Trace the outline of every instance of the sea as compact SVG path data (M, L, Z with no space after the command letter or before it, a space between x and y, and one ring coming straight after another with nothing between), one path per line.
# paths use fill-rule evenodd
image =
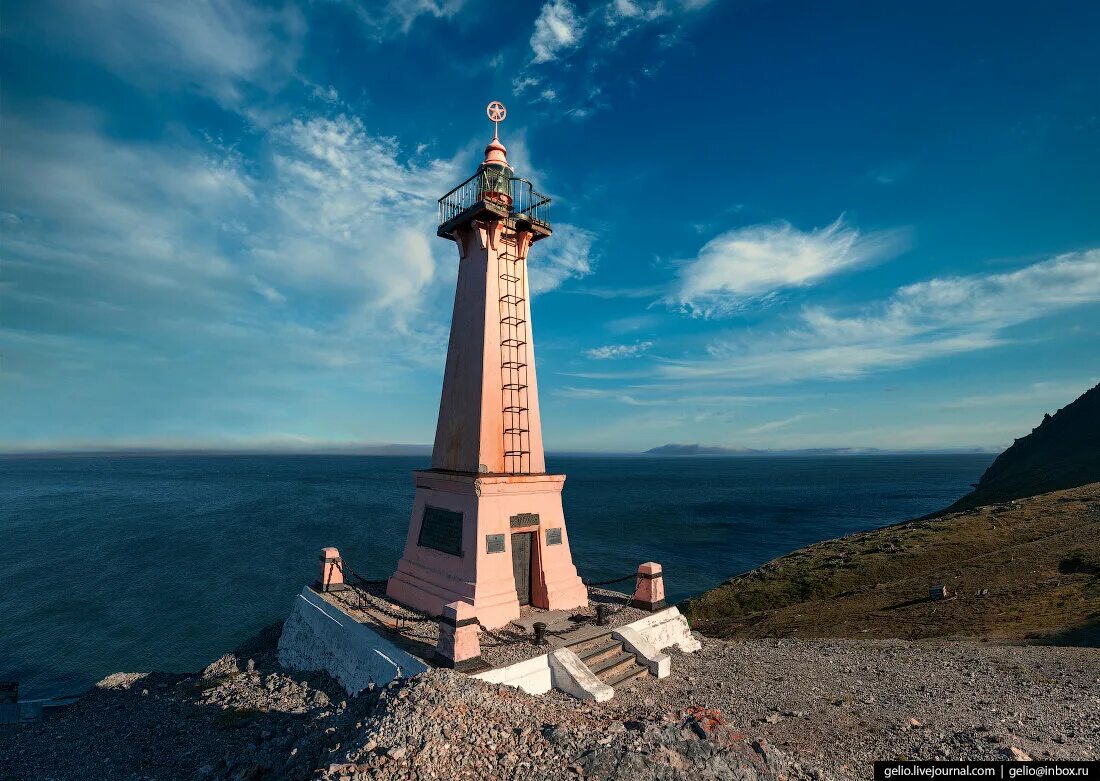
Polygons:
M403 546L413 494L412 470L427 467L427 457L295 455L0 457L0 680L19 680L22 699L76 694L115 671L195 671L287 613L298 590L314 579L319 548L337 545L350 569L371 580L391 575ZM672 457L549 456L548 469L566 474L564 505L574 560L583 578L600 581L631 573L641 561L655 560L664 566L668 599L680 601L796 548L825 539L894 523L938 510L965 494L992 460L992 455Z

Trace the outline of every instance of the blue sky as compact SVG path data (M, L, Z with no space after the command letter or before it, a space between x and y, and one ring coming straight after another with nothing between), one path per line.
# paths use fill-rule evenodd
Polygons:
M469 0L148 3L141 0L59 3L5 3L0 178L0 445L6 449L117 446L302 446L432 441L457 263L455 245L434 237L435 200L474 170L491 132L483 106L498 98L510 108L500 132L515 168L554 197L555 235L530 253L545 435L548 449L638 450L669 442L767 448L850 446L896 448L1002 447L1100 379L1100 58L1097 3L818 3L612 0L509 3Z

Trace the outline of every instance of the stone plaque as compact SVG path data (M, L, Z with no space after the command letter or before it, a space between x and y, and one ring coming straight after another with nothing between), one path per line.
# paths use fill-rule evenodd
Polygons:
M462 556L462 513L429 506L425 508L417 546L429 548L454 556Z
M558 545L562 544L562 530L559 526L555 528L548 528L545 533L546 541L546 545Z
M510 524L511 528L517 528L538 525L539 521L539 515L534 513L521 513L510 517Z
M491 534L486 536L486 553L495 553L504 552L505 549L504 534Z

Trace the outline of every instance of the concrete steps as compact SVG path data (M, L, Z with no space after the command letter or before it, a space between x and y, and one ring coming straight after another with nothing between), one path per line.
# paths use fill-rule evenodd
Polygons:
M637 656L625 648L622 642L614 638L610 629L577 641L567 646L577 655L585 666L605 684L614 688L624 686L638 679L651 676L648 667L639 663Z

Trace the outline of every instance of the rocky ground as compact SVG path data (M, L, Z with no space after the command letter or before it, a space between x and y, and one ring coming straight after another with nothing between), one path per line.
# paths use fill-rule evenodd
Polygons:
M539 698L438 670L351 699L325 674L307 676L280 669L274 657L276 627L195 675L112 675L76 704L54 718L0 734L0 778L11 779L476 779L809 779L866 777L874 758L1010 758L1015 756L1095 758L1100 748L1100 651L1081 648L998 646L982 643L827 640L704 641L703 650L693 655L674 654L672 676L666 680L643 679L604 704L582 703L555 692Z

